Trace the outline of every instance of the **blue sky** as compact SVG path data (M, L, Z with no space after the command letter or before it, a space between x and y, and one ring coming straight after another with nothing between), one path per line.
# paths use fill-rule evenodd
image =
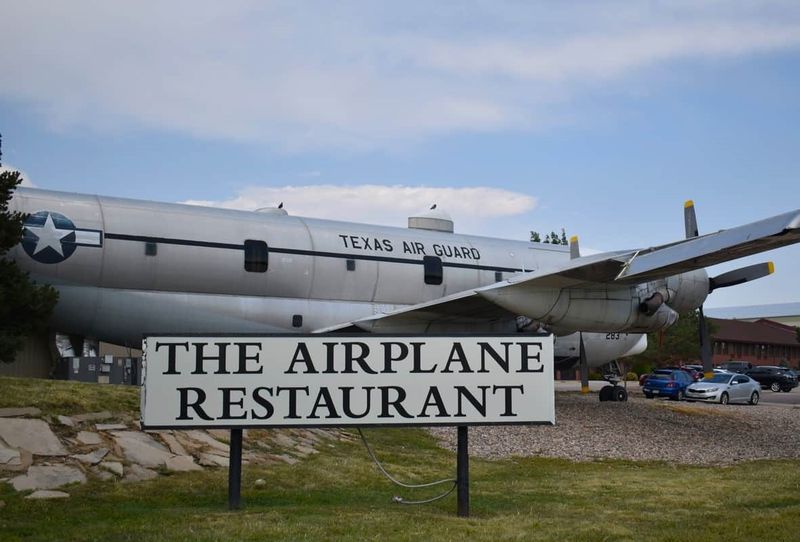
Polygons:
M460 232L526 239L529 230L559 230L579 235L583 246L602 251L670 242L683 236L683 200L694 199L702 232L734 226L800 207L800 6L795 2L541 2L407 2L392 5L370 2L190 2L118 4L113 2L17 3L0 1L4 29L0 36L0 131L3 135L4 165L21 169L35 186L78 192L251 208L283 202L295 214L405 226L405 216L436 203L451 213ZM776 262L777 274L754 283L713 293L707 307L800 301L795 271L800 265L800 247L794 246L711 270L711 274L769 258Z

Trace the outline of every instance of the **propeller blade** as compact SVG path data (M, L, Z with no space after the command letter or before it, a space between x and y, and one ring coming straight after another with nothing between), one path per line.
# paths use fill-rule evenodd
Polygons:
M579 358L581 377L581 393L585 394L589 393L588 376L588 362L585 349L583 337L583 333L579 331Z
M687 239L697 237L699 233L693 200L687 200L684 205L685 234Z
M700 338L700 351L704 373L706 378L710 378L713 376L712 357L710 339L708 335L708 331L702 305L699 307L698 333Z
M713 377L712 356L710 340L702 305L699 308L698 331L700 342L700 355L702 362L704 375L707 379ZM748 273L740 274L735 274L741 271L747 271L751 266L736 270L730 273L725 273L714 278L709 279L709 293L716 288L732 285L735 283L728 283L730 279L740 280L736 284L749 280L753 280ZM699 236L699 232L694 204L692 200L687 200L684 205L684 211L685 233L687 239Z
M769 275L774 272L774 266L773 262L762 262L764 263L755 264L730 271L709 279L709 293L716 289L740 284L761 278Z
M572 236L569 243L570 251L570 258L575 259L580 257L580 252L578 238L577 236Z

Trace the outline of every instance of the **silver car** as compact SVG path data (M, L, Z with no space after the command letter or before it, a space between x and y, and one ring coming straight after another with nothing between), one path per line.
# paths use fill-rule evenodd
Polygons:
M758 382L745 375L733 373L717 373L713 377L696 382L687 387L685 397L686 401L695 401L718 402L725 405L731 402L746 402L753 405L758 403L760 396L760 386Z

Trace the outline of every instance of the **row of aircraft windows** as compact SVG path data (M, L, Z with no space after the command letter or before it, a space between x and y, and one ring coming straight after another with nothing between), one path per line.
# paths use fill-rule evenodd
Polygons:
M269 250L268 246L264 241L254 240L246 240L244 243L244 267L247 272L255 272L262 273L267 271L269 259ZM423 256L424 278L425 284L436 285L441 285L443 281L443 264L441 258L434 256ZM145 255L149 256L153 256L157 255L157 244L154 242L145 242ZM356 260L352 259L346 259L346 269L349 271L355 271L356 267ZM495 281L499 281L503 280L503 276L502 272L495 272Z

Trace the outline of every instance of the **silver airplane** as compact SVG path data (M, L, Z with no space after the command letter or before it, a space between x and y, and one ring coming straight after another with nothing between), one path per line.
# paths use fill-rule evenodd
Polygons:
M580 257L576 239L570 247L455 234L449 217L438 211L409 219L409 229L296 217L279 208L243 211L20 188L16 189L10 209L28 213L22 241L9 255L37 281L52 284L61 294L50 325L57 331L137 347L144 334L316 332L360 331L387 333L471 332L525 332L543 327L556 333L556 362L567 368L578 360L581 342L590 368L646 349L646 332L663 329L676 321L678 313L700 307L711 290L755 279L772 271L771 264L752 266L709 279L704 267L800 241L800 210L699 237L687 218L687 239L666 245L636 250L624 250Z

